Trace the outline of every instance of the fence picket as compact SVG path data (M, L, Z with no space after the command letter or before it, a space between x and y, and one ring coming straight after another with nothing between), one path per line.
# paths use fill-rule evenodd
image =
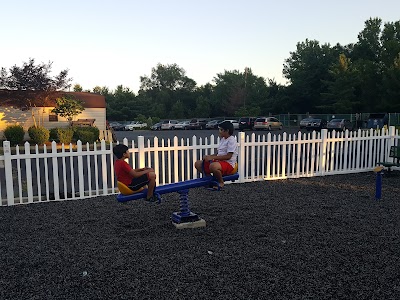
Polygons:
M32 203L33 201L33 197L32 178L32 172L31 159L29 156L25 161L25 167L26 181L27 197L28 203ZM24 147L24 153L29 155L30 153L30 144L27 142L25 142ZM21 193L21 200L23 196Z

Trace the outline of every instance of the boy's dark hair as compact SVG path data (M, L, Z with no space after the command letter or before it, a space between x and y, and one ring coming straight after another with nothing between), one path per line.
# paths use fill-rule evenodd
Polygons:
M224 130L229 132L229 135L232 135L234 130L234 128L233 124L229 121L224 121L219 124L218 123L218 127L223 129Z
M116 145L113 149L113 152L115 156L119 159L121 159L122 158L124 153L128 150L128 147L126 145L122 144L120 144Z

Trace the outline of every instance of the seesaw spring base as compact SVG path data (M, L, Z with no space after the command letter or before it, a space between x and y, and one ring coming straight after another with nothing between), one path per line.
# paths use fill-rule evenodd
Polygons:
M177 229L192 228L206 227L206 220L202 219L196 214L190 211L188 199L188 194L189 190L184 190L178 191L180 199L180 212L174 212L172 215L172 223Z

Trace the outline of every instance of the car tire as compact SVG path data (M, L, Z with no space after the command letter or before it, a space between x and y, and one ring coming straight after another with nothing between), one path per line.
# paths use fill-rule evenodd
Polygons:
M270 131L272 130L272 129L270 124L268 127L269 132Z
M283 126L281 125L280 124L279 130L283 130Z

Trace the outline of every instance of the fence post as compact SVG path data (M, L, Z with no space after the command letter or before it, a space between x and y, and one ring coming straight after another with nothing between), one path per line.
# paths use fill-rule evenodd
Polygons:
M396 130L395 126L389 126L389 131L390 141L389 150L390 148L390 147L395 145L394 141L395 139L395 128Z
M240 175L239 178L239 183L243 183L244 182L245 166L245 133L243 132L239 132L239 136L238 155L238 171Z
M52 150L51 154L52 158L52 165L53 179L54 199L55 200L60 200L60 196L58 172L58 159L56 155L57 155L57 144L54 140L51 145Z
M9 206L14 204L14 196L12 170L11 155L11 151L10 142L8 141L4 141L3 144L4 158L5 178L7 197L7 205Z
M103 195L107 195L108 193L108 177L107 175L109 170L107 164L107 163L106 144L104 139L102 140L101 141L101 148L102 156L101 154L102 168L102 179L103 191Z
M138 168L142 168L145 167L145 159L144 142L144 136L138 136Z
M79 139L77 142L77 151L78 155L77 157L78 167L78 171L79 189L79 198L83 198L84 196L84 176L83 171L84 173L83 162L82 143ZM90 173L90 170L86 170L89 171ZM75 195L72 196L75 197Z
M328 130L326 129L322 129L321 132L321 141L320 150L319 165L319 169L321 173L321 177L325 175L326 164L327 150L327 144Z

